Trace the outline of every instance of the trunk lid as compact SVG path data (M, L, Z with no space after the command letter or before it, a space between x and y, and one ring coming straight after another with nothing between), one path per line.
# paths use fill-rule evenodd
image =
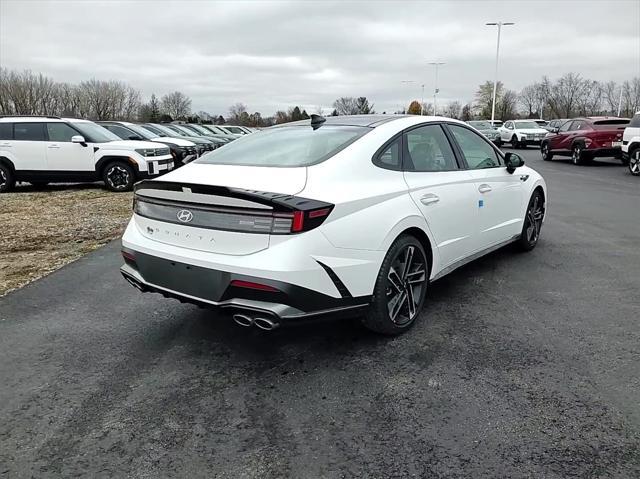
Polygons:
M306 168L282 168L200 164L191 164L163 176L157 180L140 182L136 187L134 205L134 221L141 234L150 239L171 245L208 252L233 255L244 255L253 253L269 248L270 235L290 230L293 221L286 202L305 188L306 180Z

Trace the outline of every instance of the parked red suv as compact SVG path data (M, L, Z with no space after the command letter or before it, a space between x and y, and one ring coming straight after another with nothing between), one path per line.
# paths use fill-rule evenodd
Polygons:
M550 161L554 155L563 156L571 156L573 163L577 165L585 163L596 157L614 157L622 159L621 154L622 138L625 127L630 121L629 119L613 117L589 117L568 120L558 128L552 130L541 143L541 152L543 160Z

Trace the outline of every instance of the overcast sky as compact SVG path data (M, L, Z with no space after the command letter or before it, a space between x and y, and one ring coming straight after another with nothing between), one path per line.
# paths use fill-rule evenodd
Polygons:
M145 97L180 89L193 99L193 110L226 115L230 104L243 101L249 109L267 115L297 104L315 112L318 106L328 108L338 96L368 96L378 112L395 110L412 98L420 99L422 83L427 99L433 95L434 71L427 63L436 60L447 62L439 71L440 104L452 99L470 101L479 83L493 78L497 28L485 26L485 21L514 21L517 25L503 28L499 77L508 88L517 90L546 74L552 79L572 70L592 79L621 81L640 75L640 0L419 1L407 2L360 1L350 2L309 1L179 1L159 0L133 1L66 1L0 0L0 66L12 69L29 69L47 74L56 80L76 82L93 77L126 81L143 92ZM414 80L414 84L402 84L402 80Z

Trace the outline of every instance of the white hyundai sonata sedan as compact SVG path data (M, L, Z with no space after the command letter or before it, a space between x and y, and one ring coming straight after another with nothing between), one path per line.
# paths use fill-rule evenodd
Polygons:
M122 275L136 288L200 305L218 307L230 311L238 324L268 329L326 315L360 315L365 326L380 333L399 334L414 324L424 302L430 283L473 259L515 241L524 250L532 250L538 242L548 197L545 180L514 153L504 154L476 130L459 121L439 117L384 115L324 117L313 115L311 120L280 125L246 136L156 180L142 181L135 186L134 214L124 234Z

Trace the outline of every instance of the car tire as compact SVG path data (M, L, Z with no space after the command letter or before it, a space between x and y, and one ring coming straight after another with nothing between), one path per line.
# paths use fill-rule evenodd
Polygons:
M634 176L640 176L640 147L637 147L629 152L629 159L628 166L630 173Z
M571 158L574 165L583 165L586 161L586 157L583 146L579 143L575 143L572 147L572 154Z
M517 242L518 247L523 251L530 251L534 249L538 242L545 213L545 204L542 192L537 188L533 193L528 204L524 219L522 232Z
M108 164L103 171L102 178L107 188L111 191L118 192L131 191L135 180L135 174L133 168L123 161L115 161Z
M10 192L15 186L15 177L11 168L4 164L0 163L0 193Z
M495 145L500 148L501 147L503 143L501 138L500 137L496 140Z
M546 161L550 161L553 159L553 155L551 152L548 142L546 142L541 145L541 155L543 160Z
M402 235L392 244L383 261L375 284L373 297L369 310L362 319L363 325L368 329L377 333L388 335L398 335L411 328L420 312L424 302L429 276L430 266L422 244L413 235ZM405 266L409 263L408 270Z
M510 143L513 149L518 149L520 144L518 140L516 135L513 135L511 138Z

